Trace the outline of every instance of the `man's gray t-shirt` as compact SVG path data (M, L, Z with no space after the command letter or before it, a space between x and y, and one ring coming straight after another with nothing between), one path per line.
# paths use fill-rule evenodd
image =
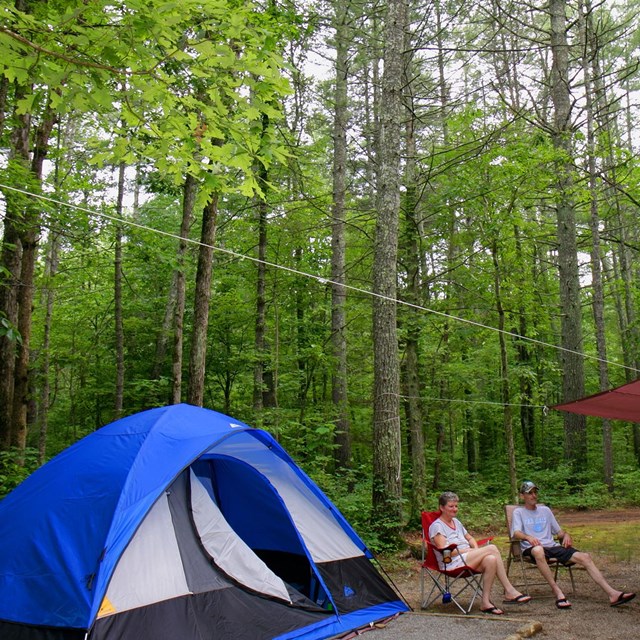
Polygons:
M550 547L558 544L553 538L561 529L551 509L543 505L538 505L535 509L531 510L524 507L519 507L514 510L512 520L511 535L518 530L529 536L537 537L543 547ZM532 546L527 540L521 540L521 546L523 550Z

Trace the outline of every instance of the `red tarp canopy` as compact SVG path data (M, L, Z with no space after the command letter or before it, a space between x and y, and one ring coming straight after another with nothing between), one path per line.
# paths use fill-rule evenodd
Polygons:
M584 415L640 423L640 379L613 389L570 402L553 406L553 409Z

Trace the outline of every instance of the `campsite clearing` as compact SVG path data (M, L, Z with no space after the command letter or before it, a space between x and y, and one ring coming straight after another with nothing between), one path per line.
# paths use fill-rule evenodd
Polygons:
M530 604L512 608L504 618L491 618L491 628L484 624L477 627L465 616L441 616L452 611L445 606L436 606L426 612L420 612L420 561L408 557L396 568L385 567L393 581L419 615L403 616L408 619L400 625L394 622L378 636L372 636L370 640L410 640L427 637L437 630L447 631L446 636L453 640L459 637L465 640L486 640L494 638L493 631L487 636L483 630L494 629L501 639L510 637L516 629L526 629L531 622L539 622L542 629L532 637L542 640L617 640L637 637L640 620L640 596L626 606L610 608L603 593L589 578L584 571L576 571L577 594L569 597L573 605L569 611L557 610L547 588L533 587L530 594L534 597ZM628 540L628 529L640 527L640 509L604 511L575 511L559 513L559 519L565 528L571 531L577 546L593 554L606 577L614 585L623 590L640 592L640 548ZM506 552L506 538L496 538L495 542ZM501 601L497 589L496 600ZM443 633L432 637L446 637Z

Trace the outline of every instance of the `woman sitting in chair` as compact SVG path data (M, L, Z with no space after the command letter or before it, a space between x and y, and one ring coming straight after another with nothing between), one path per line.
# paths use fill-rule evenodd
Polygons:
M499 550L495 545L491 544L480 547L474 538L467 531L457 517L459 497L453 492L444 492L439 498L440 515L429 527L428 535L437 552L440 569L450 571L466 567L483 575L483 588L481 606L481 612L500 616L505 612L491 602L491 589L496 576L504 588L504 604L524 604L531 600L531 596L520 593L509 581ZM456 546L449 550L452 545Z

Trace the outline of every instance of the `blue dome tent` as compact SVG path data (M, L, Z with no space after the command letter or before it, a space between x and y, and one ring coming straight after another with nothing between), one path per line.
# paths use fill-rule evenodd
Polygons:
M77 442L35 472L0 503L0 637L4 640L130 640L319 639L339 635L408 610L407 605L377 573L367 547L330 501L269 434L211 410L182 404L145 411L111 423Z

